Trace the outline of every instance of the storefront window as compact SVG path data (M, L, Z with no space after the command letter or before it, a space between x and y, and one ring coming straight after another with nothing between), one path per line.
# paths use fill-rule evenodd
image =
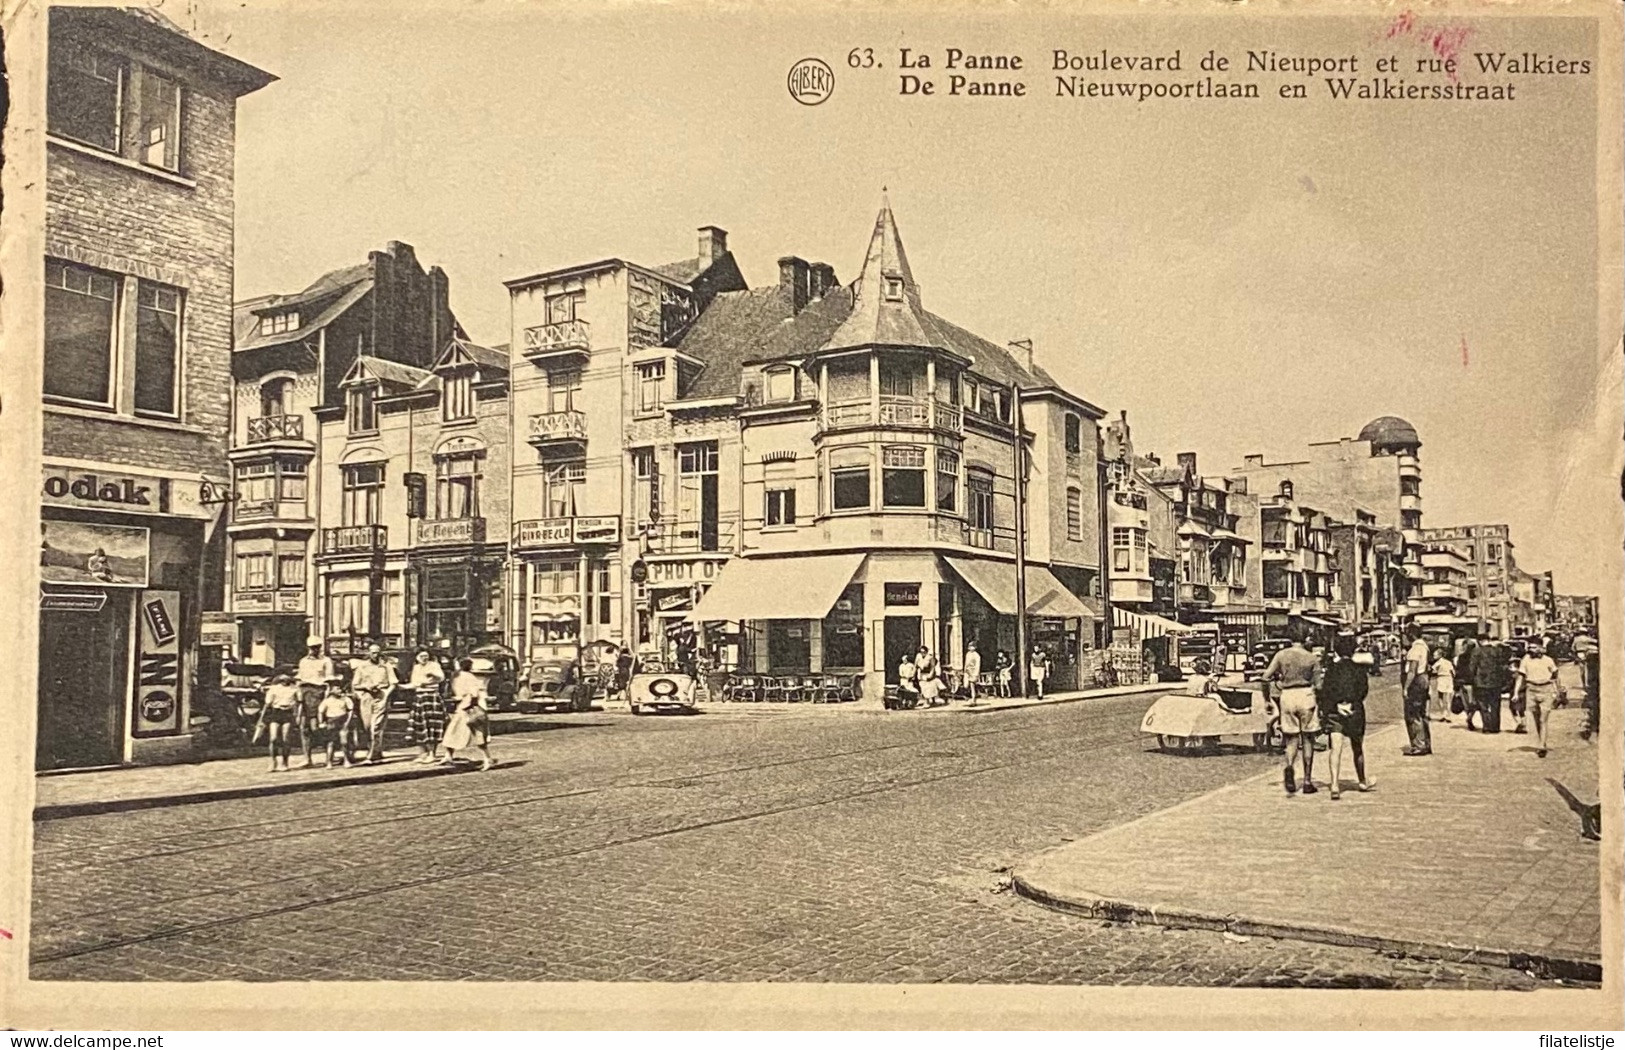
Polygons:
M403 589L403 581L400 574L392 573L382 576L380 582L382 625L382 633L399 638L403 633L405 617Z
M613 614L614 586L611 575L609 564L606 560L593 560L588 565L588 580L589 592L587 605L589 622L601 626L610 626L614 623Z
M823 664L825 668L861 669L864 663L863 608L863 584L855 584L846 588L824 621L823 628Z
M923 448L910 446L885 447L882 452L882 502L885 507L925 507L925 452Z

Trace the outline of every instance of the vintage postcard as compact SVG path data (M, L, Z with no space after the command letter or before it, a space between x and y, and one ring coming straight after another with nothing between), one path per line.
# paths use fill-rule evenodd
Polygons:
M157 0L149 6L5 3L4 342L7 868L0 920L7 1025L23 1027L1609 1028L1622 1020L1621 10L1611 3L1021 4ZM445 991L449 982L510 982L500 996Z

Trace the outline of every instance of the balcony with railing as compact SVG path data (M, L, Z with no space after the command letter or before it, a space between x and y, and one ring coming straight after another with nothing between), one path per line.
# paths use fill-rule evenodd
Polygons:
M259 444L271 442L304 442L303 416L296 414L281 414L249 418L246 422L246 444Z
M825 431L844 429L876 427L933 430L956 434L963 433L963 409L959 406L928 397L921 398L883 394L876 402L868 399L827 404L824 408L822 426Z
M533 414L528 417L527 440L531 445L539 447L558 444L585 444L587 436L584 413L578 410L565 410L554 412Z
M528 327L523 331L523 354L533 362L560 362L570 358L586 358L591 352L590 328L587 322L579 320L569 320Z
M1465 601L1469 598L1465 584L1443 581L1428 581L1421 584L1421 596L1426 599L1439 600Z
M374 524L322 529L322 553L329 554L364 553L380 552L387 549L387 526Z
M647 540L648 552L653 555L675 554L730 553L735 549L738 525L737 516L720 516L714 521L668 521L644 523L638 527Z
M486 537L486 519L482 517L447 519L418 519L416 526L416 545L420 547L429 546L466 545L485 543Z

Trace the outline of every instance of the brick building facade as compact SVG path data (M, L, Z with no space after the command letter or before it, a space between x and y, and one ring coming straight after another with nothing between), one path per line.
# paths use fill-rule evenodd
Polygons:
M191 752L197 683L218 678L218 650L203 645L203 622L222 607L222 506L229 484L226 457L231 415L230 367L236 99L273 81L273 76L201 45L158 14L126 9L57 7L50 10L47 138L42 549L38 766L46 768L173 760Z

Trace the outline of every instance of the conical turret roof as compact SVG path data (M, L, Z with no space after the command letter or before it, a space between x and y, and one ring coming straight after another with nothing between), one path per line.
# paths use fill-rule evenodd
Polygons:
M851 288L853 304L851 313L824 345L826 350L874 345L924 348L940 346L930 335L931 328L920 304L920 296L888 201L884 195L861 272Z

